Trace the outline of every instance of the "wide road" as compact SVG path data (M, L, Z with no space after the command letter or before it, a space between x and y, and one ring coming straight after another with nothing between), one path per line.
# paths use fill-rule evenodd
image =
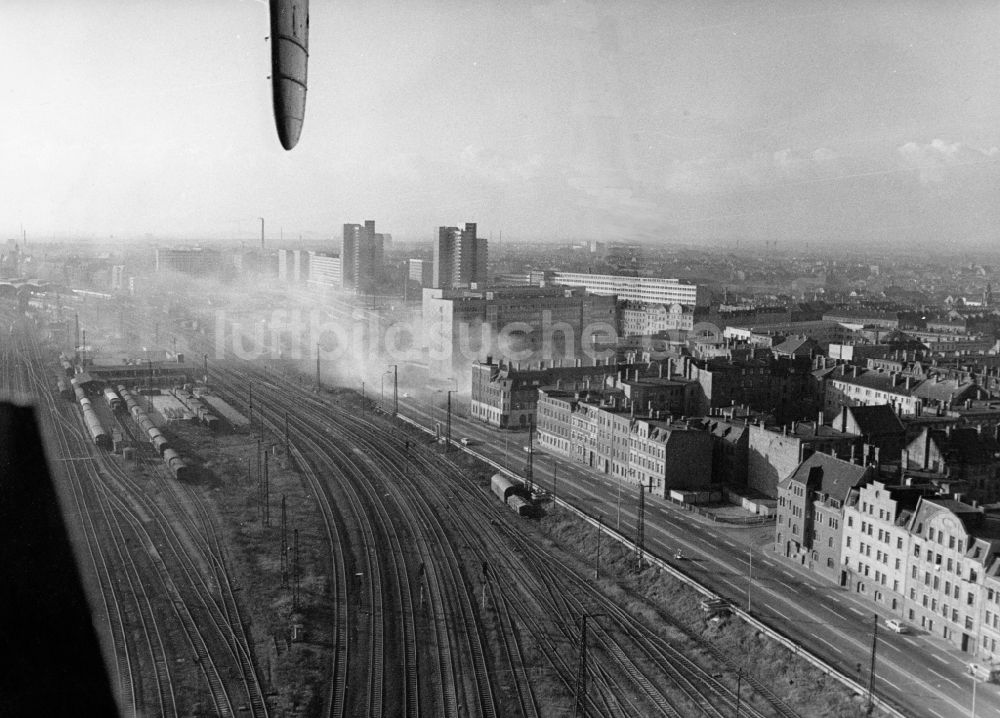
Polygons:
M868 681L875 606L779 557L772 551L774 526L746 528L715 523L648 493L645 502L645 548L725 597L750 610L754 616L784 633L845 673ZM938 718L972 715L973 681L964 668L974 657L961 653L942 640L918 630L902 635L889 632L881 622L890 615L881 612L876 652L875 691L911 715ZM638 501L635 485L621 485L610 476L598 475L569 460L536 452L533 463L533 481L590 515L604 517L604 525L634 539ZM475 450L523 476L527 465L528 432L505 432L462 416L468 413L453 396L452 439L472 438ZM429 404L403 395L407 389L400 387L400 412L432 429L437 421L445 428L447 417L444 394ZM979 682L975 689L975 716L1000 716L1000 686ZM679 548L685 558L672 559Z

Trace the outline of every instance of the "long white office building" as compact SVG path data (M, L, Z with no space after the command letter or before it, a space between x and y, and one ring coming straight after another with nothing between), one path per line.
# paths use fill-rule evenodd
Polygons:
M338 256L313 252L309 252L309 267L308 284L320 287L332 287L340 290L342 281L342 259Z
M617 295L618 299L647 303L671 304L675 303L691 306L708 306L710 302L710 293L707 287L697 285L675 279L652 277L633 277L612 275L553 271L549 280L553 284L558 284L584 287L589 293L601 295Z

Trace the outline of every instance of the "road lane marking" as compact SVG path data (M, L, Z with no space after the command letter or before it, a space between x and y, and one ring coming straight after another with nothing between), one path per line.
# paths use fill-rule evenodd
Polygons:
M961 688L958 683L957 683L951 679L937 671L932 668L928 667L927 670L953 685L957 688Z
M855 607L849 605L848 610L849 610L858 614L859 615L864 616L868 615L866 613Z
M951 665L951 662L941 657L935 653L931 652L928 652L931 656L940 662L946 665Z
M830 643L821 637L815 634L811 634L815 639L823 643L836 653L840 653L841 649L834 645Z

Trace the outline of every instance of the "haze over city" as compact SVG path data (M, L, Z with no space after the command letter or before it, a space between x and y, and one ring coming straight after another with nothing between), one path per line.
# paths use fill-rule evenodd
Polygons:
M274 142L270 106L267 4L247 1L191 2L58 1L43 3L5 2L0 30L0 60L11 69L2 80L0 196L5 197L0 232L17 237L23 224L30 238L254 238L259 215L287 237L327 238L353 217L374 216L399 239L429 239L442 217L476 217L482 232L522 239L626 239L632 241L915 243L981 246L995 238L1000 144L1000 10L994 2L876 4L645 2L335 2L312 7L308 111L300 145L287 154Z

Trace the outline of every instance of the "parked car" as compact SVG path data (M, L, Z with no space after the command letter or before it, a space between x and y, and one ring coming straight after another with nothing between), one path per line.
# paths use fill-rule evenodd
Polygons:
M885 619L885 626L894 632L900 634L904 634L909 632L909 629L907 625L899 620L894 618Z

